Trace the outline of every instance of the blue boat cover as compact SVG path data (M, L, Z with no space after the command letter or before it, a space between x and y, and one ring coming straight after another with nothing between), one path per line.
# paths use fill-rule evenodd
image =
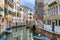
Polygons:
M0 40L7 40L7 38L0 38Z
M10 28L6 28L6 30L10 30Z
M10 28L6 28L7 32L10 32Z

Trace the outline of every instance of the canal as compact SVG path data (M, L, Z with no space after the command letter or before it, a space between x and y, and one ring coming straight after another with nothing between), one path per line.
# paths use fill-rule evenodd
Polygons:
M33 40L33 35L32 31L28 28L24 27L19 27L11 29L12 32L6 36L7 38L7 40Z
M45 36L41 34L36 34L38 33L34 30L29 29L31 28L27 28L27 26L20 26L22 27L17 27L9 29L11 30L11 33L6 33L3 37L3 38L7 38L7 40L52 40L50 38ZM0 39L1 39L1 38L0 37Z

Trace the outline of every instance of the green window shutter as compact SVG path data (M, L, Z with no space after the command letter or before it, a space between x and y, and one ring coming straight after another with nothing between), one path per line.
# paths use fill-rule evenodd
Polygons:
M7 10L8 9L4 8L4 13L7 14Z

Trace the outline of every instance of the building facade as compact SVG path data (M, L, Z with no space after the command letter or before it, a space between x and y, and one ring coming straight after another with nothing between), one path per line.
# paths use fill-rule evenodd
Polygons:
M45 35L49 36L49 37L54 39L55 40L60 40L59 38L60 38L59 34L60 36L60 30L59 32L60 26L59 27L60 23L60 17L59 19L60 15L59 17L60 13L60 1L58 0L48 0L46 1L47 0L43 1L45 2L44 7L44 15L45 13L44 18L44 27L45 31L48 31L46 32L47 34ZM53 33L54 33L54 34L53 35Z
M30 26L33 26L33 20L34 22L33 15L35 13L32 13L34 12L29 9L28 14L28 24L30 24Z
M44 4L43 0L36 0L35 3L35 11L37 15L37 18L41 20L42 20L43 11L44 7L43 9L44 5Z
M23 24L26 25L31 24L31 23L33 20L33 13L29 7L25 6L20 6L21 10L22 8L21 13L21 17L23 20Z
M3 12L4 8L3 10L4 6L2 5L4 5L4 1L2 0L0 0L0 33L4 31L5 30L4 23L4 19L3 21L4 15L4 10Z
M60 1L59 0L44 0L44 11L43 11L43 17L45 17L43 18L43 23L41 22L41 20L39 20L38 21L37 20L35 22L36 23L36 27L38 28L36 29L38 33L41 33L50 38L50 39L52 39L52 40L60 40L60 31L59 30L60 29L60 26L59 25L60 25L60 18L59 17L60 17ZM41 3L40 3L40 6L38 6L38 3L34 4L37 5L35 8L35 10L37 10L37 11L35 11L36 17L37 19L41 19L41 16L39 17L37 16L37 13L40 13L41 10L40 11L38 10L37 9L39 8L39 7L42 6ZM45 25L43 27L41 27L42 25L41 24ZM37 1L40 2L40 0ZM37 11L39 11L39 12L37 12ZM37 6L38 6L38 7ZM41 14L40 15L41 15Z
M13 3L13 11L12 16L13 16L12 21L12 23L13 21L12 26L16 26L20 25L20 0L14 0Z
M0 23L1 21L0 26L0 32L3 31L8 31L5 29L11 28L9 27L19 26L20 24L20 0L0 0L0 5L1 3L0 8Z
M36 17L35 21L36 25L35 23L36 27L36 29L38 29L42 28L43 30L43 14L44 4L44 0L35 0L35 11Z
M0 10L0 16L1 20L0 21L1 21L0 26L1 26L1 30L0 31L2 31L3 29L3 31L10 25L9 20L10 22L12 18L11 14L12 14L13 2L13 0L0 0L0 5L1 3ZM8 19L8 14L10 17ZM12 4L11 5L11 3L12 3Z
M30 8L29 8L26 6L22 6L23 8L23 13L24 11L23 18L24 23L22 24L27 25L28 19L28 12Z

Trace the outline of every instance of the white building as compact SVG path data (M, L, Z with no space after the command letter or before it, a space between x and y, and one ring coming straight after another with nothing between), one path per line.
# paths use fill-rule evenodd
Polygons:
M12 25L17 26L21 25L20 24L20 0L14 0L14 4L13 13L13 21L12 19L13 23Z
M34 19L33 18L33 11L30 10L32 9L29 9L28 14L28 24L32 26L33 24Z
M33 12L29 11L28 12L28 21L32 21L33 19Z

